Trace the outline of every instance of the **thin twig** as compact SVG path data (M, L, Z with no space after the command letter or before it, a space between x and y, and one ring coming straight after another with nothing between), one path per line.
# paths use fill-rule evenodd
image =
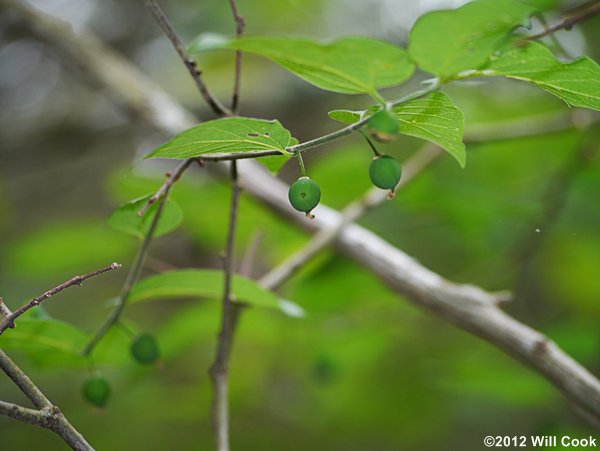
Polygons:
M8 328L14 328L16 319L27 311L65 289L75 285L79 286L86 280L104 273L120 268L122 266L117 263L113 263L106 267L105 267L84 275L76 276L61 284L47 291L43 294L31 300L20 307L7 317L4 318L0 323L0 335Z
M222 315L221 328L218 337L215 359L210 368L209 372L213 386L213 399L211 411L212 422L217 450L222 451L229 451L229 445L228 378L229 359L232 335L232 311L231 290L234 267L234 256L235 234L237 219L240 187L238 181L237 164L234 160L231 164L231 175L232 195L229 224L224 262L225 279L224 294L222 305Z
M232 113L236 114L238 110L240 94L241 82L242 60L242 53L241 49L236 51L235 74L234 87L232 96L231 109ZM236 35L238 38L243 34L245 26L245 21L243 17L239 15L235 0L231 0L229 1L236 25Z
M4 299L0 297L0 317L3 318L7 318L11 316L12 315L12 311L6 306L3 300ZM12 323L7 326L10 328L15 328L15 325Z
M233 113L225 107L217 98L212 95L202 78L202 74L198 67L197 62L186 52L185 47L173 28L162 10L155 0L146 0L146 6L152 14L156 21L172 44L194 80L200 93L205 101L217 115L229 116Z
M72 449L80 451L93 451L93 449L87 442L83 436L71 425L65 416L61 413L21 369L0 349L0 367L5 373L17 386L21 391L33 404L38 410L28 409L17 405L4 402L0 402L0 415L5 416L52 430L64 440Z
M164 195L160 198L157 209L149 228L145 236L140 249L134 261L125 281L120 294L117 300L117 304L109 316L97 332L87 344L82 353L84 356L88 356L105 335L118 321L124 309L131 290L140 277L147 254L170 191L172 184L165 191Z
M561 30L571 30L574 25L585 21L600 13L600 1L595 0L588 3L567 14L568 16L560 22L555 25L544 30L544 31L526 38L528 40L538 40L544 37Z
M555 50L560 53L565 57L572 59L571 55L569 53L565 48L557 37L555 33L549 33L549 37ZM534 16L538 19L544 31L549 31L550 26L543 13L539 13Z
M0 401L0 415L15 419L29 424L38 425L44 424L45 416L43 412L39 410L30 409L16 404Z
M187 169L197 158L191 158L181 162L170 175L167 179L156 192L155 194L151 196L141 209L137 213L138 217L142 217L149 207L168 192L171 188L180 178Z

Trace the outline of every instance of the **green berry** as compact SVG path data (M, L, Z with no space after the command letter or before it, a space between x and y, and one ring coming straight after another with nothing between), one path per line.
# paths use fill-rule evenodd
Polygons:
M111 388L107 380L101 376L92 376L85 381L84 383L82 392L85 399L95 406L101 408L105 407L111 394Z
M371 180L374 185L382 189L388 189L393 191L399 182L401 177L401 166L399 162L390 156L385 155L381 155L373 158L373 159L369 167L369 175Z
M369 119L368 124L373 133L373 136L383 141L394 139L399 132L399 121L393 113L385 109L377 112Z
M156 339L151 334L140 334L132 342L130 347L133 358L138 362L144 364L153 364L159 359L160 355L158 344Z
M317 183L310 179L309 177L303 176L294 182L290 187L288 195L290 203L296 210L307 213L307 214L319 204L321 192Z

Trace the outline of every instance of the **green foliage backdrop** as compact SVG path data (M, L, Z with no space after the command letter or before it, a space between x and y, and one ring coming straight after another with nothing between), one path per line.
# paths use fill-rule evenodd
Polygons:
M581 58L563 63L553 41L516 47L506 34L529 21L535 2L478 0L455 10L436 12L419 18L404 42L358 37L325 40L273 37L266 34L348 34L348 30L327 31L323 18L332 7L344 16L344 1L239 2L252 36L239 39L203 34L193 39L202 30L225 33L232 28L225 2L178 2L164 6L190 41L208 81L222 97L230 89L231 49L245 50L242 113L261 119L228 118L205 122L169 140L149 132L144 124L119 118L110 107L93 105L93 91L78 84L65 66L60 78L68 115L53 123L45 110L8 117L0 168L0 293L13 307L68 277L116 260L129 265L157 207L152 206L141 224L137 212L162 181L161 166L143 156L181 159L213 153L274 151L267 166L289 183L299 174L286 149L369 117L384 99L404 99L432 74L449 83L441 91L391 106L402 136L378 147L403 162L429 141L448 151L410 186L359 221L450 280L477 284L489 290L514 289L518 296L508 312L546 334L596 374L600 368L600 284L599 133L597 112L565 106L600 109L599 18L577 26ZM549 383L494 348L414 308L362 268L330 248L308 264L275 295L240 276L234 280L234 299L251 307L239 325L231 369L232 448L242 450L276 449L305 450L478 450L485 435L589 434L593 430L574 415ZM97 449L211 449L209 417L210 385L206 370L212 362L222 291L221 256L227 233L230 187L196 165L174 187L142 278L132 293L124 324L111 330L94 353L94 363L113 384L114 397L102 413L85 405L78 391L90 364L80 353L90 334L113 306L125 274L112 273L69 292L20 318L17 328L0 336L0 348L11 352ZM199 101L193 85L163 42L148 16L116 3L96 13L113 26L118 15L131 31L113 42L125 55L139 59L149 74L202 117L210 117ZM311 178L320 183L323 203L341 209L371 186L366 170L372 155L356 133L317 152L304 152ZM239 262L258 231L263 235L254 276L262 274L305 243L307 235L251 197L241 196L236 258ZM65 449L50 432L0 418L0 436L9 449ZM136 367L129 355L130 334L151 330L160 342L162 367ZM17 30L7 29L11 45L34 45ZM10 384L1 383L0 399L18 399ZM534 136L527 131L547 122L553 126ZM265 61L264 57L302 78L303 82ZM94 110L89 118L78 117L79 110ZM557 37L571 43L565 31Z

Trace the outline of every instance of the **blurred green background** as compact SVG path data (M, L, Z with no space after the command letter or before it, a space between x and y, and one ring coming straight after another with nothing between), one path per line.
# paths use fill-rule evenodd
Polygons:
M278 312L254 309L243 316L237 336L231 370L232 447L238 450L480 450L484 435L587 434L594 432L569 410L566 402L549 383L493 347L432 317L393 293L365 269L331 250L322 254L283 287L280 294L305 308L306 318L289 318ZM587 111L573 111L545 92L516 82L494 79L453 85L444 89L465 113L467 133L499 124L506 134L523 123L574 113L574 128L514 139L485 139L467 145L468 163L464 171L448 156L443 156L403 192L362 219L361 223L452 281L476 283L489 290L514 289L518 297L508 312L541 330L590 370L600 374L600 168L597 115ZM89 89L69 63L0 14L2 46L0 50L0 294L11 308L64 280L117 260L128 267L140 242L105 225L112 210L124 202L156 190L167 167L138 163L141 156L166 138L115 108L104 91ZM80 397L80 385L87 375L86 367L61 359L60 344L49 344L45 355L11 351L12 356L98 450L211 450L208 367L212 361L220 309L216 301L180 300L134 305L125 313L133 328L155 332L164 353L163 368L143 368L129 360L126 341L115 330L104 347L113 354L113 364L100 367L113 386L113 397L106 411L94 411ZM299 34L325 38L361 33L404 44L412 22L427 10L459 6L465 1L341 0L238 0L249 33ZM210 118L187 74L141 2L55 0L32 3L72 24L76 32L87 27L138 65L150 77L204 119ZM221 267L230 195L228 186L194 166L172 192L185 214L180 229L154 242L145 275L170 267ZM245 56L241 114L278 119L301 141L340 127L326 116L330 109L368 107L369 98L324 93L257 56ZM371 152L358 137L351 137L309 154L308 173L322 186L322 202L340 209L370 186L367 170ZM237 252L238 262L257 231L264 234L254 275L260 275L305 243L308 236L246 195L242 197ZM91 333L106 316L127 272L122 270L87 282L81 289L71 289L45 304L45 313ZM234 29L226 0L160 2L186 42L205 30L231 34ZM0 449L60 450L66 447L53 433L0 417ZM600 59L600 17L556 36L571 55ZM232 54L218 51L200 59L208 83L221 98L228 98L232 82ZM416 139L405 138L383 148L403 161L423 144ZM26 403L22 395L2 376L0 399ZM293 161L280 174L288 182L299 175ZM384 92L390 99L416 88L411 84ZM553 23L559 14L551 11L546 17Z

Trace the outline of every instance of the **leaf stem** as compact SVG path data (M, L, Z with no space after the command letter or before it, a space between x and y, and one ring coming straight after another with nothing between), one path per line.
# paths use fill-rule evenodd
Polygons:
M300 152L296 152L295 154L298 160L302 176L306 176L306 172L305 167L302 156Z
M373 152L375 156L379 156L381 155L377 149L372 141L362 129L358 131L364 138L367 142Z

